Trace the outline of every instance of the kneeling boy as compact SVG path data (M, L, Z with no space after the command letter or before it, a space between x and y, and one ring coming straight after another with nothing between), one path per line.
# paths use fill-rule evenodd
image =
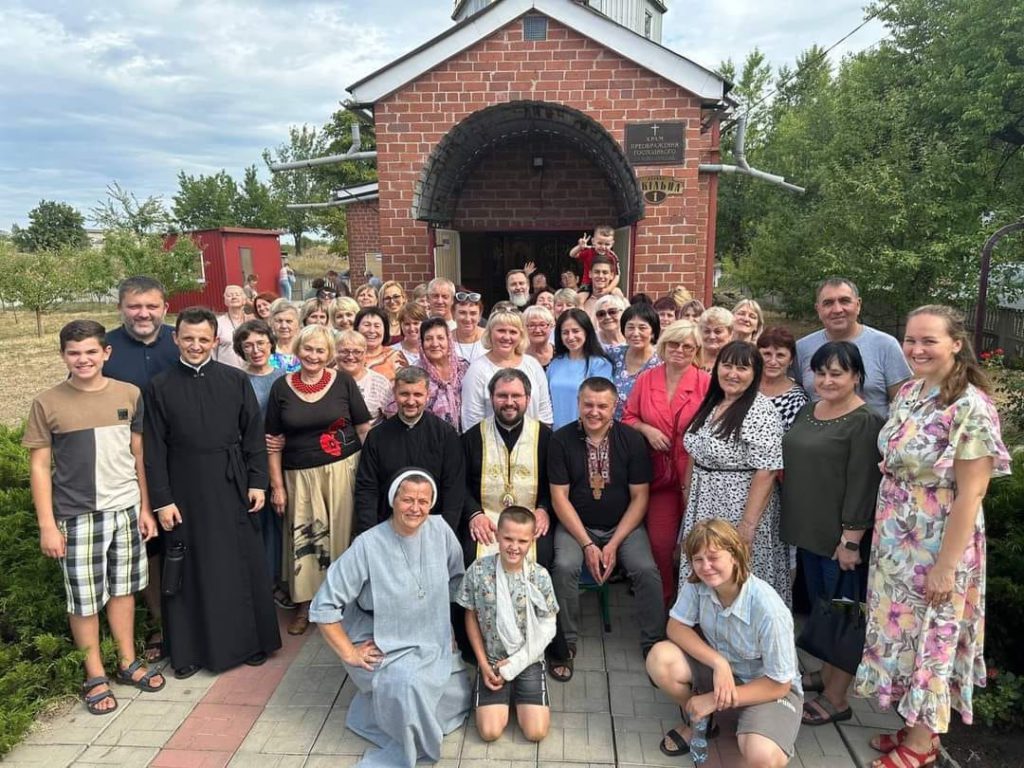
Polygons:
M555 635L558 608L550 576L544 567L527 561L526 557L535 537L535 518L531 511L523 507L509 507L500 514L497 526L498 553L479 558L467 570L456 602L466 609L465 620L468 637L478 662L479 669L474 691L477 730L484 741L493 741L500 737L508 723L511 703L515 701L517 719L525 737L531 741L540 741L546 736L551 721L544 663L544 651Z
M156 522L149 508L143 472L142 440L142 396L137 386L103 377L102 366L111 354L102 324L80 319L66 324L60 332L60 353L70 373L69 378L34 398L22 445L30 449L30 483L40 531L42 554L58 560L63 570L70 626L76 647L84 651L86 678L81 694L90 714L102 715L115 711L117 702L109 687L100 652L98 612L104 608L121 658L116 680L152 693L165 685L163 676L134 657L134 593L146 588L148 577L145 541L157 535Z

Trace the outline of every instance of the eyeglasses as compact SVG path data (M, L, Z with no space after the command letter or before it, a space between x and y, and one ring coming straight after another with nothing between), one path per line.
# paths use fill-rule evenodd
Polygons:
M253 342L246 342L241 345L243 350L247 352L268 348L270 345L269 341L257 341Z
M385 295L382 300L387 303L392 303L397 302L402 300L402 294L397 294L393 295Z
M550 329L551 325L552 324L545 322L539 323L528 323L526 327L528 331L545 331Z
M356 358L364 355L366 350L360 349L341 349L337 351L337 358Z
M606 309L604 310L600 310L596 312L596 316L598 319L613 318L618 317L622 311L618 309Z
M680 349L684 352L689 353L697 352L698 346L688 343L683 343L675 341L666 341L665 344L666 350L673 350Z
M465 302L476 303L480 301L483 296L477 292L465 292L461 291L455 293L455 298L457 302Z

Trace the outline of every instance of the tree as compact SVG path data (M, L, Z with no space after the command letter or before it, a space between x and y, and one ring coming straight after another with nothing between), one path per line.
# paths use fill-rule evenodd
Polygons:
M348 186L377 181L376 162L363 160L359 161L347 161L330 165L317 167L314 171L329 194L338 189ZM352 146L352 126L359 118L348 109L338 109L324 126L322 132L326 143L325 154L334 155L347 153ZM330 251L344 256L348 253L346 208L336 207L319 210L316 215L321 227L331 238ZM377 148L372 126L363 123L361 133L361 151L368 151Z
M295 238L296 254L301 253L303 233L319 229L316 215L309 209L287 209L283 207L290 203L320 202L326 200L330 192L322 177L307 169L275 173L271 183L274 197L284 210L284 229ZM308 159L326 154L324 138L317 130L304 124L301 128L292 125L289 130L289 142L278 146L272 153L269 149L264 150L263 157L268 166L273 163Z
M246 168L244 178L234 202L234 220L236 226L267 229L278 228L284 225L284 211L280 201L274 198L270 186L260 181L257 174L257 169L254 165Z
M15 225L12 229L12 239L19 250L31 252L53 251L66 247L86 247L88 244L83 215L67 203L43 200L29 213L29 226L23 229Z
M81 270L73 252L66 247L64 251L19 252L8 244L0 244L0 293L6 301L14 302L35 313L37 337L42 335L42 317L44 312L58 304L75 298L82 291Z
M104 243L103 252L114 266L116 273L116 281L132 275L148 275L161 281L170 294L196 289L200 275L201 250L191 238L184 234L175 238L171 247L167 248L163 237L156 234L135 235L131 232L122 230L110 233Z
M165 208L161 196L150 196L140 203L135 194L121 187L116 180L107 186L106 199L100 201L90 211L92 221L102 228L108 230L127 230L139 236L149 233L165 231L172 220Z
M186 175L183 171L178 174L179 188L178 193L174 196L173 213L179 227L183 230L202 230L236 225L235 213L238 190L232 178L226 171L222 170L212 176L200 175L196 176Z

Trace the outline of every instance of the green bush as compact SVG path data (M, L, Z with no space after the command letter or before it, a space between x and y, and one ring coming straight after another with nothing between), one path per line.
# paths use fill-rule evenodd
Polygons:
M988 687L976 697L974 708L975 717L988 727L1001 730L1024 728L1024 677L1018 676L1011 672L999 671L993 668L989 670L989 680Z
M76 693L83 678L81 653L76 650L71 640L66 615L63 582L59 567L40 553L38 529L28 487L28 453L20 446L21 430L0 427L0 756L9 751L31 726L37 714L56 698ZM116 663L116 650L109 638L101 646L107 664Z

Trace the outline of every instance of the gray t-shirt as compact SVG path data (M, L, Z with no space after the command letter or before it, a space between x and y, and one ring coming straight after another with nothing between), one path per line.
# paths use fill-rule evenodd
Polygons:
M903 354L899 343L893 336L864 325L857 337L849 340L858 347L864 363L866 378L862 396L868 406L884 419L888 418L889 405L888 388L912 377L912 372ZM820 399L814 389L814 374L810 367L810 361L816 351L828 341L823 328L796 341L797 365L803 387L814 402Z

